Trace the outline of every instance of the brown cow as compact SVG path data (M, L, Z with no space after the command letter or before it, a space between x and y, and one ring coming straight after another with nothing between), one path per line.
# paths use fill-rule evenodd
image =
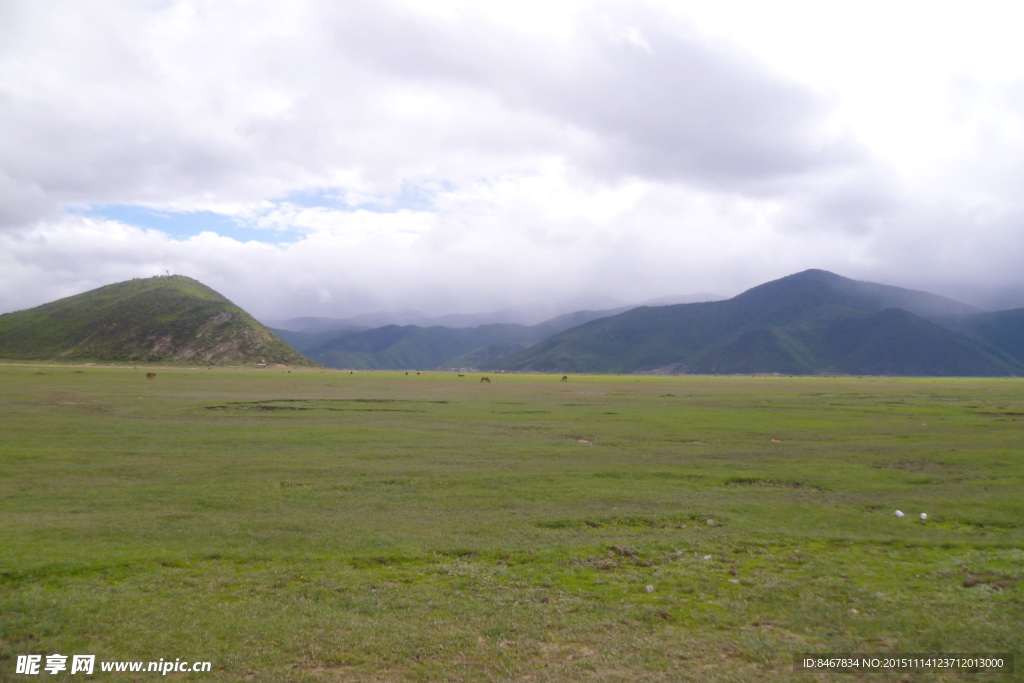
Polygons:
M154 379L156 375L152 372L148 372L146 375L146 377L149 381L150 380Z
M482 376L480 380L481 383L491 383L491 381L489 377L486 376Z
M561 379L562 382L566 382L568 381L568 377L564 375Z

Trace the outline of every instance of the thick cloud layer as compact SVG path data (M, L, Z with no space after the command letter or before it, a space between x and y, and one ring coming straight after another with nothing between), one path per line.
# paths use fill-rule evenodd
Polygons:
M929 23L870 4L832 20L816 5L789 0L768 11L758 4L579 2L551 4L407 3L116 1L39 3L8 0L0 28L0 221L0 312L23 308L119 280L171 271L198 277L259 316L348 315L384 308L417 308L434 314L517 307L625 303L695 291L730 293L810 266L983 302L998 294L1000 305L1024 305L1021 179L1024 172L1024 57L1007 25L1013 10L985 6L983 25L933 8ZM955 43L957 60L948 58L950 29L978 49Z

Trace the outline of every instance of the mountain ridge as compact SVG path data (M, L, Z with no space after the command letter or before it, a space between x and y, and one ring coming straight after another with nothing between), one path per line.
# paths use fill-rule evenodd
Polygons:
M1024 373L1024 355L1006 348L1005 335L984 334L975 323L988 315L973 307L929 293L845 278L823 270L811 269L756 286L728 300L654 308L642 307L567 330L527 349L495 361L488 370L603 372L753 373L818 374L822 373L923 375L1010 375ZM884 342L903 351L884 363L875 362ZM956 349L956 353L939 353L939 349ZM903 313L881 315L889 310Z

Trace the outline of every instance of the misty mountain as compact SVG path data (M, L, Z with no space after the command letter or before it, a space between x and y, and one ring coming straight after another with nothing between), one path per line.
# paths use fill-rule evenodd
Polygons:
M523 324L521 312L509 310L488 313L466 314L452 314L440 316L434 316L411 310L406 309L395 311L381 311L342 318L322 317L300 317L277 320L269 320L265 323L273 329L308 333L331 332L355 332L394 325L399 326L469 328L483 325L500 323Z
M948 329L965 337L980 345L988 352L1010 365L1024 358L1024 309L990 312L972 315L941 317L935 320Z
M308 333L331 332L355 332L389 326L442 327L462 329L497 324L508 324L526 326L532 326L548 321L542 318L540 322L528 322L536 317L518 309L503 309L499 311L469 314L453 314L438 316L432 316L410 310L394 311L384 311L343 318L317 317L300 317L288 319L267 321L267 325L273 329ZM602 315L610 315L627 310L633 306L627 306L600 311ZM577 316L582 312L574 311L556 317Z
M647 306L659 306L719 301L728 298L717 294L709 293L699 293L682 296L664 296L644 301L638 305ZM638 306L631 306L630 308L634 308ZM629 310L625 308L621 310Z
M489 366L494 369L575 372L777 373L798 374L831 373L909 375L1008 375L1024 373L1024 355L1020 338L1022 316L1019 312L982 313L971 306L929 293L844 278L826 271L810 270L755 287L729 300L659 307L642 307L566 330L524 350L499 359Z
M492 324L463 328L436 325L428 327L413 325L387 325L370 329L329 330L296 332L284 329L275 329L275 333L304 355L328 367L356 369L419 369L474 368L491 362L498 358L524 349L562 331L620 311L578 311L560 316L536 325Z
M326 317L318 317L306 316L280 320L267 320L263 321L270 329L309 333L313 334L321 332L351 332L363 330L389 323L383 323L372 325L360 324L351 319L342 319Z
M629 305L612 305L599 309L584 307L564 313L545 315L539 312L546 307L505 308L497 311L467 314L429 315L410 309L391 311L381 311L342 318L308 316L262 321L269 327L279 331L314 333L325 332L354 332L392 325L402 326L468 328L494 324L514 324L528 326L540 325L561 319L574 320L576 325L598 317L605 317L643 305L654 306L722 300L721 296L708 293L699 293L679 296L667 296ZM565 310L565 304L558 307Z

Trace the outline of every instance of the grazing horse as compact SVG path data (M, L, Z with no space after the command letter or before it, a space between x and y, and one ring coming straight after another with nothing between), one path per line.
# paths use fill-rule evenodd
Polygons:
M480 380L481 383L491 383L491 381L489 377L486 376L482 376Z
M150 380L154 379L156 375L152 372L148 372L146 375L146 377L149 381Z
M562 382L566 382L568 381L568 377L564 375L563 375L561 379Z

